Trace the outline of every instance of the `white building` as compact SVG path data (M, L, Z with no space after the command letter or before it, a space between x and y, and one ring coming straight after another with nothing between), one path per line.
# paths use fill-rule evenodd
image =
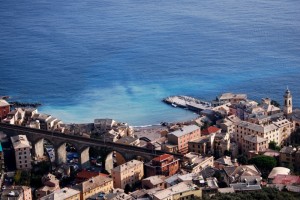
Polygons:
M28 141L26 135L19 135L17 136L11 137L11 139L14 149L15 153L16 167L18 169L24 170L28 170L32 168L31 163L32 159L31 158L31 154L30 149L31 151L31 146Z

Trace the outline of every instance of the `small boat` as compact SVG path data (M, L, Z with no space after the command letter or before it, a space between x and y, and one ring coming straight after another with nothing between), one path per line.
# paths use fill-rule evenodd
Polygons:
M174 107L176 107L178 106L174 103L170 104Z

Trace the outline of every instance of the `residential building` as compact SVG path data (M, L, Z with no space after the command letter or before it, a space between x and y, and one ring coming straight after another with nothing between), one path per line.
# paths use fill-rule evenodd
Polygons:
M221 133L221 130L223 130L214 126L210 126L206 129L202 130L201 134L204 135L208 135Z
M110 192L113 188L113 182L112 178L106 177L99 175L81 183L74 186L72 189L78 190L80 193L80 199L83 200L88 198L100 192L106 193L106 194Z
M1 197L1 200L32 200L32 197L31 188L26 186L13 186L3 189Z
M90 179L94 177L100 176L107 177L108 177L108 175L100 173L101 172L86 171L88 170L83 169L83 170L77 173L75 180L76 183L81 183Z
M136 160L132 160L116 167L111 170L111 174L113 179L113 185L116 189L117 188L125 189L125 187L128 183L128 185L132 185L137 182L141 180L143 180L142 179L144 175L144 166L143 162Z
M188 142L188 148L189 152L193 152L201 154L208 154L213 153L214 149L213 150L213 146L215 135L216 134L210 134L212 135L207 135L203 136L198 139L191 141Z
M191 152L189 153L184 155L183 162L181 168L186 171L190 173L198 173L200 172L207 167L211 166L212 168L214 165L214 157L212 156L208 156L206 157L199 154L197 153Z
M300 193L300 176L292 175L287 175L279 174L275 176L271 184L268 184L268 187L274 187L280 190L285 189L291 192L295 192Z
M214 161L214 167L220 170L221 170L225 167L230 166L234 166L234 163L232 162L231 157L227 156L224 156Z
M81 200L80 197L80 191L70 188L66 187L59 190L57 190L50 194L39 199L42 200Z
M291 170L287 168L283 167L274 167L268 176L268 182L271 183L273 182L274 178L278 175L289 175Z
M279 161L280 165L286 167L290 168L293 167L295 171L300 171L300 148L297 149L297 148L290 146L286 146L282 148L279 153Z
M178 153L184 154L188 152L188 142L196 139L200 138L201 134L200 127L199 127L195 125L188 125L190 126L185 126L175 131L171 132L167 135L168 141L170 143L178 146Z
M25 113L25 111L21 108L15 108L17 109L13 110L7 114L6 118L2 120L2 122L10 124L21 125L22 125L24 119Z
M5 100L4 99L0 99L0 121L1 121L7 117L7 115L10 111L10 104Z
M162 175L154 175L156 176L151 176L142 180L142 188L149 189L155 188L159 188L163 189L165 188L165 184L164 181L166 177Z
M109 193L105 195L103 199L108 200L132 200L136 199L131 196L125 193L124 190L117 188L119 189L113 189L112 192Z
M224 93L219 96L215 98L217 99L213 101L212 102L212 106L214 106L214 107L222 105L227 103L236 104L240 102L241 101L246 101L247 99L247 95L245 94L238 94L228 93Z
M254 166L256 165L243 165L239 166L234 166L224 167L223 169L225 173L224 180L227 184L228 185L235 183L246 183L247 186L247 183L252 185L256 185L256 184L260 185L260 182L262 179L260 171ZM244 185L239 185L242 186Z
M130 136L125 136L121 138L116 141L115 143L124 144L132 146L140 146L140 142L139 138Z
M111 119L95 119L94 122L94 128L99 131L101 132L99 133L105 133L112 129L115 124L116 126L117 122L115 120Z
M40 124L40 129L44 130L48 130L51 124L48 125L48 120L49 122L51 118L52 121L52 119L51 115L45 114L41 114L37 113L32 116L32 120L36 121L38 120Z
M59 180L53 175L49 173L48 174L43 176L42 179L42 183L44 186L36 190L35 194L37 198L40 198L54 192L55 191L60 189L59 182Z
M16 164L16 168L22 170L27 170L31 169L31 160L32 162L31 156L30 149L31 151L31 146L28 141L26 135L20 135L12 137L11 138L11 142L12 142L15 154Z
M196 185L192 184L188 184L184 182L182 182L178 184L164 190L159 191L153 194L153 200L171 200L169 199L176 200L181 200L183 199L188 200L192 200L196 198L201 198L202 196L202 191Z
M235 131L233 135L234 136L234 140L238 143L239 147L242 148L244 137L248 135L252 135L267 139L267 143L269 143L273 141L280 145L284 143L286 139L290 136L291 131L292 123L287 120L284 119L267 125L260 125L244 121L242 121L236 125L236 127Z
M261 137L256 135L257 136L251 135L245 135L242 141L242 150L245 154L250 151L252 151L259 152L264 151L268 148L269 144L267 139Z
M160 175L171 176L177 173L179 169L179 159L175 159L173 155L165 154L159 156L154 158L149 162L145 164L145 169L146 177L157 175Z

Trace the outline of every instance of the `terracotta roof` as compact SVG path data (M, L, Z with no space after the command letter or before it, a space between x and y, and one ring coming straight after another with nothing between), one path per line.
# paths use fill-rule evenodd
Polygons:
M283 175L279 174L276 176L275 177L273 181L273 184L280 184L289 185L296 184L300 184L300 176L288 175Z
M162 154L164 155L161 155L157 157L156 157L152 160L159 162L160 162L167 159L173 155L166 154Z
M89 171L83 170L77 174L76 178L76 182L79 182L87 180L93 177L99 176L100 175L101 177L101 174L102 173Z
M206 129L202 131L202 135L207 135L218 132L220 130L222 130L214 126L211 126Z

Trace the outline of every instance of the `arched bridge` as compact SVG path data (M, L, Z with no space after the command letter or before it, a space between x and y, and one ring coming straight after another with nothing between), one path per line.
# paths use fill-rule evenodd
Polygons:
M58 132L49 131L8 124L0 123L0 130L7 134L9 136L21 135L26 135L28 139L32 145L32 152L36 157L43 156L44 153L43 142L44 139L49 141L53 144L55 152L56 158L56 164L61 164L66 163L66 143L72 144L78 151L79 155L79 162L83 167L89 165L89 148L92 147L96 148L108 153L114 151L118 152L128 161L137 157L141 157L146 160L150 160L154 157L167 153L160 150L155 150L143 148L142 147L132 146L99 140L99 139L83 137L79 136L66 134ZM183 156L179 154L176 154L168 153L180 158Z

